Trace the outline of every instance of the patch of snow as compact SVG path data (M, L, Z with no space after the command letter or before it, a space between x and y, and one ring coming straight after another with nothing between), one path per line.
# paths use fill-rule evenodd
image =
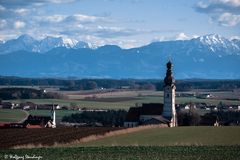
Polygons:
M77 46L75 45L79 42L77 40L68 38L64 38L63 41L65 47L69 48L73 48L75 46Z

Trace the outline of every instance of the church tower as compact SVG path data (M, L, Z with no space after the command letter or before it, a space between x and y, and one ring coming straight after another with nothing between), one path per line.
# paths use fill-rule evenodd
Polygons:
M164 79L164 103L163 116L170 120L171 120L171 122L170 126L173 127L177 126L177 118L175 104L175 89L176 91L175 81L172 74L172 64L170 60L166 65L167 67L166 77Z
M54 104L53 105L51 111L52 124L52 128L56 128L56 116Z

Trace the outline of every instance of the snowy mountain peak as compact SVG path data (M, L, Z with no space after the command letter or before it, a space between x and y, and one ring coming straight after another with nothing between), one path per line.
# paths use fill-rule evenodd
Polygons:
M218 52L219 55L224 52L230 55L231 54L239 52L240 46L236 43L235 42L228 39L226 39L226 38L216 34L209 34L211 35L207 35L199 37L195 39L192 39L198 42L203 46L207 48L213 52Z
M31 35L24 34L15 39L11 39L13 40L6 41L6 43L1 43L0 41L0 53L4 54L22 50L25 51L43 53L48 52L54 48L61 47L78 49L81 48L90 48L90 45L87 43L82 41L78 41L74 39L67 38L57 37L48 36L41 40L37 40L30 36Z
M225 38L219 35L215 34L209 34L211 35L207 35L199 37L197 39L204 44L210 45L223 44L230 40L228 40Z
M78 41L74 39L66 38L64 38L63 41L64 46L68 48L73 48L77 45Z

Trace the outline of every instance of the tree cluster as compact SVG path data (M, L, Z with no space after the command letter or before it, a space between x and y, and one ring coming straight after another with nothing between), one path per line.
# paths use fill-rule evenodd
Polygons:
M225 111L214 112L208 113L202 116L201 116L195 111L191 111L187 112L179 111L177 115L178 121L178 125L181 126L196 126L200 125L209 126L213 126L216 121L222 125L227 125L225 126L232 125L240 125L240 112L235 112L231 111L223 112Z
M63 122L76 123L85 123L89 124L96 123L101 123L105 126L117 126L115 127L123 126L127 111L123 110L109 110L107 111L100 111L102 112L96 111L91 112L87 111L83 111L82 113L71 114L73 115L68 116L64 116L62 120Z
M31 88L1 88L0 91L0 96L2 100L19 99L61 99L65 97L62 94L53 92L48 92L46 93L42 90L35 89Z

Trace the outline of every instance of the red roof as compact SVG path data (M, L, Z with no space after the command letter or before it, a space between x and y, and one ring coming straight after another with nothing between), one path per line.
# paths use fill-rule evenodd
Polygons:
M3 126L8 125L11 124L7 122L3 123L5 122L0 122L0 127L5 127Z
M30 129L39 128L44 128L40 125L29 125L29 124L25 127Z

